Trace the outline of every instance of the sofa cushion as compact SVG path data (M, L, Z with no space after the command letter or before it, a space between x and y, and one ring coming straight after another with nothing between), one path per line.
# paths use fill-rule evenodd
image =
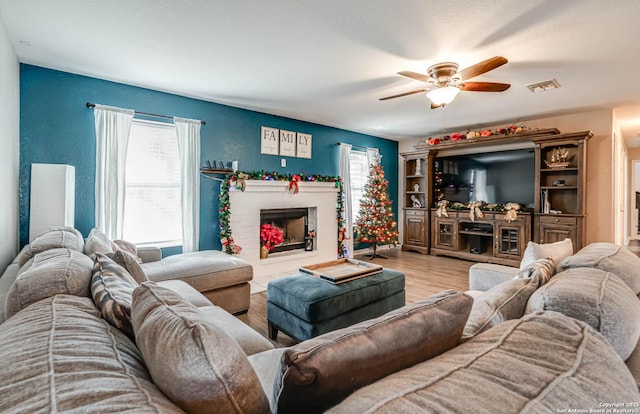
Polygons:
M628 286L614 274L597 269L585 268L578 268L564 271L554 276L551 281L536 291L531 297L527 305L526 313L542 310L553 310L585 322L604 335L623 360L627 359L635 347L640 337L640 302Z
M611 243L599 242L590 244L582 249L574 255L565 259L561 264L563 270L574 268L596 268L604 271L613 273L624 281L633 291L636 295L640 294L640 258L624 247Z
M150 379L141 354L132 341L104 320L90 298L65 295L57 295L38 302L16 314L0 326L0 394L0 413L33 413L64 412L87 413L126 412L145 413L177 413L182 411L157 389Z
M107 237L105 233L98 228L93 228L90 232L85 242L84 248L84 252L87 256L91 256L97 253L107 254L111 254L115 251L113 242Z
M125 269L101 253L96 253L94 261L93 273L91 281L91 291L95 304L100 310L104 319L133 339L134 337L131 322L131 310L132 292L138 284L129 274Z
M88 257L81 253L67 248L55 248L37 254L19 270L17 277L7 294L5 305L5 314L7 319L20 310L42 299L58 294L68 294L86 297L90 297L90 284L93 262Z
M166 257L159 261L140 264L148 279L154 281L159 281L178 278L188 283L200 292L205 292L250 281L253 277L253 268L247 261L220 251L204 250L205 251L190 252Z
M532 294L536 291L538 281L526 278L516 278L511 280L504 282L477 296L474 300L472 309L463 331L462 340L467 340L484 331L507 320L516 319L520 318L524 313L527 302Z
M557 272L561 271L560 263L567 257L573 254L573 245L571 239L567 238L564 240L552 243L540 244L530 241L528 243L523 254L520 266L521 270L536 260L551 257L555 265L555 271Z
M19 266L22 267L29 260L37 254L55 248L66 248L83 253L84 244L84 240L78 230L71 227L53 227L52 229L39 235L27 246L19 253L17 258Z
M185 301L173 291L156 285L152 282L144 282L133 292L132 320L137 344L143 355L155 384L180 407L189 412L239 412L268 413L268 402L255 373L242 350L231 337L201 314L196 307Z
M502 265L489 263L474 263L469 269L469 289L473 291L486 291L501 283L514 278L519 273L520 269L516 267Z
M556 413L563 409L600 409L603 402L638 402L640 398L635 382L623 362L603 337L585 323L554 312L541 312L503 323L475 337L469 341L435 358L387 377L355 392L328 413L405 413L426 410L431 413L519 413Z
M458 343L472 304L472 299L463 293L452 291L446 291L388 313L380 317L316 337L288 348L284 353L279 371L282 375L274 381L263 381L274 384L274 389L267 391L272 403L272 412L320 412L335 404L354 390L392 373L433 357L452 348Z
M136 257L126 251L122 250L116 250L115 252L107 255L108 257L121 266L126 269L128 273L132 276L137 283L141 283L148 280L144 271L140 265Z

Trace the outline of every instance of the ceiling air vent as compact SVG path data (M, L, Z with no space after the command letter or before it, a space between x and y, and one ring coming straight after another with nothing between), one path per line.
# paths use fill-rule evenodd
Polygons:
M556 89L560 87L560 85L556 79L552 79L552 80L545 81L529 84L525 86L534 93L543 92L552 89Z

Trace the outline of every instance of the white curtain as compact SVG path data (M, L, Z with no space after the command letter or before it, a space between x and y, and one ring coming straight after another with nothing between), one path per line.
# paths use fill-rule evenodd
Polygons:
M339 160L339 174L342 179L344 194L344 209L343 218L345 222L346 234L348 238L345 242L347 247L349 256L352 256L353 252L353 230L352 225L353 211L351 191L350 157L352 146L348 144L344 144L340 143Z
M94 110L96 141L96 166L95 189L95 226L103 231L106 236L113 240L122 238L124 209L125 187L125 165L127 148L131 124L134 114L133 110L112 107L96 104Z
M375 148L367 148L367 157L369 165L376 165L380 164L382 158L379 152L379 149Z
M183 252L192 252L199 250L199 235L200 179L199 173L200 161L200 135L201 121L174 117L176 131L181 163L181 200L182 214Z

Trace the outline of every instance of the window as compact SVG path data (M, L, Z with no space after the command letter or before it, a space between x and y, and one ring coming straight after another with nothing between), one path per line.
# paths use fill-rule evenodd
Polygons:
M181 174L179 152L174 125L148 121L134 120L131 126L127 154L125 180L125 204L123 238L138 244L151 243L167 246L182 244L181 193Z
M369 172L369 164L367 154L366 152L352 151L350 153L350 180L351 188L352 210L352 222L355 223L359 213L360 201L364 194L364 187L368 180Z

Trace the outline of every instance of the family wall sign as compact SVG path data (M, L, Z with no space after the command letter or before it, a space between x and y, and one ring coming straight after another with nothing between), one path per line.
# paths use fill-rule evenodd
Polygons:
M311 159L312 141L312 134L303 133L261 126L261 154L285 156Z

